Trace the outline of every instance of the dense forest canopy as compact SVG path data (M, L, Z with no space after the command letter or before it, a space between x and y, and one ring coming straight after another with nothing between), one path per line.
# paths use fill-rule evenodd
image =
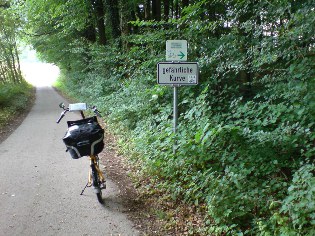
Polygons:
M107 115L108 124L123 137L122 147L127 150L134 163L141 163L141 171L152 176L151 187L159 187L170 193L173 198L204 209L204 228L194 228L191 223L191 234L218 235L315 235L315 194L314 163L315 143L314 128L315 106L314 92L315 86L314 58L315 36L315 5L313 0L298 1L294 0L268 1L214 0L127 0L26 0L12 2L26 22L21 29L26 40L31 43L43 59L59 66L64 74L59 86L73 96L96 103ZM189 42L188 61L198 61L200 69L200 85L180 88L179 121L178 134L172 133L172 93L169 87L156 85L156 63L165 60L165 41L170 39L183 39ZM171 150L175 137L179 146L175 156ZM0 18L5 8L0 4ZM1 63L6 60L0 53ZM1 44L10 42L8 37Z

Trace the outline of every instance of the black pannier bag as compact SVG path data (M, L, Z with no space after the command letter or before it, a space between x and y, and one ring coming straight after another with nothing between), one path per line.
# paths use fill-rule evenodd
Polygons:
M67 121L68 129L63 139L66 146L73 159L77 159L83 156L95 155L99 153L103 150L104 146L103 137L104 139L104 131L98 122L96 117L94 116L92 117L75 121Z

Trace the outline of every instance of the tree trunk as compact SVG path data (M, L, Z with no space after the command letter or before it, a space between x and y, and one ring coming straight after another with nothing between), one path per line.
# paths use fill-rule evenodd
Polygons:
M252 66L251 55L250 49L251 51L251 45L253 37L253 29L248 32L243 29L239 26L238 28L240 37L245 38L245 40L244 41L240 41L240 51L242 54L247 56L246 62L245 60L244 63L244 69L240 71L240 80L241 90L245 99L252 99L252 98L254 94L251 84L252 80L252 74L251 70ZM253 6L254 2L252 1L247 10L244 14L239 16L239 24L246 23L244 22L250 21L251 17L254 15Z
M145 20L150 20L151 18L151 1L149 0L145 0L144 6Z
M164 4L164 20L167 21L168 21L169 17L170 9L170 5L169 0L163 0Z
M189 0L182 0L182 6L183 8L188 6L189 4Z
M129 35L131 31L131 29L129 21L134 20L133 18L132 20L132 15L131 13L130 6L129 2L128 2L121 0L120 3L121 8L120 21L121 35Z
M87 21L88 23L86 27L81 33L84 38L90 42L94 43L95 41L96 43L96 31L94 26L93 13L93 0L90 0L88 3L88 14Z
M179 2L178 1L180 0L175 0L175 4L174 9L175 7L174 11L175 9L175 17L177 20L180 16L179 7Z
M103 1L101 0L95 0L94 5L96 16L96 22L98 30L98 41L100 45L105 45L107 40L106 41L105 26L104 13L105 15Z
M12 64L11 65L12 72L14 77L13 76L14 83L19 83L20 81L19 75L16 69L17 68L14 55L13 50L13 48L10 48L9 52L10 54Z
M21 69L20 65L20 61L17 47L16 42L15 41L14 45L15 55L17 63L17 72L21 83L22 77Z
M5 69L2 62L0 62L0 79L1 83L5 84L6 82L6 76Z
M161 21L161 0L152 0L152 18L157 21Z
M107 2L109 14L111 25L112 33L112 37L115 39L121 36L120 23L119 17L119 13L118 0L107 0Z
M10 54L12 54L8 52L8 51L4 46L0 44L1 50L2 50L6 65L6 70L7 74L8 82L15 82L15 77L13 67L11 61Z

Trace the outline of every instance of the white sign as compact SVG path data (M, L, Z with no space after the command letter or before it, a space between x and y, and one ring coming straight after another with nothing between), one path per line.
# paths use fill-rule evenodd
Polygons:
M194 85L198 84L199 72L198 64L195 62L182 62L178 63L166 62L160 62L157 66L157 80L158 84L167 85Z
M166 61L187 61L187 41L185 40L167 40L166 43Z

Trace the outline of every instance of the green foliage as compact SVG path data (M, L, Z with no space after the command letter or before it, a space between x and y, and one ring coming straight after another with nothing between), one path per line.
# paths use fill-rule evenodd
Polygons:
M287 215L290 221L289 226L282 224L282 227L289 229L295 229L294 231L302 235L311 235L315 233L315 213L315 178L314 174L315 168L314 164L305 164L294 174L291 186L288 189L288 196L284 200L280 211L283 215ZM310 227L314 229L310 231L304 229Z
M20 24L20 20L17 13L16 8L12 7L10 1L0 0L0 23L1 21L0 28L0 84L9 83L20 83L22 79L20 68L19 61L17 46L17 42L18 28Z
M272 214L269 221L265 222L259 221L258 224L262 235L270 235L274 234L281 235L314 235L315 231L315 214L314 216L315 208L315 180L314 171L315 169L314 164L303 163L302 167L294 173L292 182L288 189L287 195L282 202L271 202L269 208L271 210Z
M23 81L22 83L16 84L10 84L0 85L0 126L6 125L10 120L11 118L26 108L28 103L32 97L33 93L33 87L25 82Z
M60 87L72 96L95 104L106 114L109 125L114 132L122 137L120 143L133 162L139 165L140 171L151 176L151 188L158 187L168 192L173 199L183 201L197 206L206 205L205 230L210 235L314 235L314 229L314 119L315 115L314 90L315 86L314 47L315 16L312 1L280 1L276 2L264 1L196 1L182 10L182 18L158 22L137 20L132 23L139 33L122 37L123 47L115 42L105 46L72 40L68 56L57 52L53 58L48 51L46 55L64 65L65 61L71 60L71 66L64 68ZM165 39L180 39L189 40L189 60L198 62L201 71L200 84L194 87L179 87L179 109L180 113L178 131L175 136L172 129L172 88L156 85L156 64L165 58ZM172 151L175 141L177 146L176 156Z

